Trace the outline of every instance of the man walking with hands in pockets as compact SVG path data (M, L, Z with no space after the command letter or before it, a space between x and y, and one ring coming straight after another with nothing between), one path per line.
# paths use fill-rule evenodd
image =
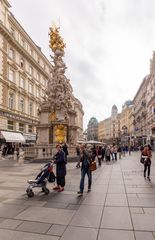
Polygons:
M90 168L91 159L91 155L90 154L86 148L86 146L84 145L82 146L81 147L81 164L82 162L81 169L81 174L80 187L80 191L76 192L81 195L82 195L84 190L84 184L85 176L87 173L88 179L88 192L92 191L91 190L92 180L92 174Z

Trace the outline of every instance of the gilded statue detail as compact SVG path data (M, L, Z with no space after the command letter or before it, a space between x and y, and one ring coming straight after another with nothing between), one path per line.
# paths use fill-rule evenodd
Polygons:
M61 28L57 27L53 27L48 28L50 29L49 35L50 37L49 46L52 50L54 52L57 50L59 50L63 52L64 52L64 47L65 49L66 45L63 40L64 39L60 36L59 29Z

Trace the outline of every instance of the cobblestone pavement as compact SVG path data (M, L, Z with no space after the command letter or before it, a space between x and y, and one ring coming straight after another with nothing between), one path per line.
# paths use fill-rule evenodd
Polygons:
M100 168L93 172L93 182L92 191L87 194L87 177L85 183L85 193L81 197L76 194L79 189L80 169L75 168L76 163L67 163L68 173L66 179L66 187L64 192L59 193L52 191L53 185L49 183L50 195L44 195L39 188L34 188L35 196L32 198L28 198L25 191L27 187L27 179L33 179L37 175L42 164L36 164L32 163L19 165L12 160L0 160L0 240L59 240L115 240L151 240L155 239L155 155L153 156L151 170L151 183L143 178L143 165L139 162L139 158L140 153L134 153L130 156L126 156L116 162L111 162L109 165L104 162Z

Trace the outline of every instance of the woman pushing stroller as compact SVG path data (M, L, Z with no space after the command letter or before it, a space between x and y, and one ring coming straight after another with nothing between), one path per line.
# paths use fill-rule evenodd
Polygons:
M61 145L58 145L56 146L57 152L54 156L53 158L54 160L55 165L56 163L56 178L57 186L53 188L53 190L57 190L55 191L60 192L64 191L65 182L66 170L66 162L67 164L64 151L62 149Z

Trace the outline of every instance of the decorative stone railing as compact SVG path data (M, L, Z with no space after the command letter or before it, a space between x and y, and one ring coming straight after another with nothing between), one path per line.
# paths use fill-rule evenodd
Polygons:
M31 159L35 160L39 159L43 159L47 160L48 159L52 159L52 157L56 152L55 146L54 145L44 146L39 146L41 145L37 146L37 145L35 146L27 147L23 147L25 159ZM69 156L70 157L75 157L76 155L76 147L72 146L68 148Z

